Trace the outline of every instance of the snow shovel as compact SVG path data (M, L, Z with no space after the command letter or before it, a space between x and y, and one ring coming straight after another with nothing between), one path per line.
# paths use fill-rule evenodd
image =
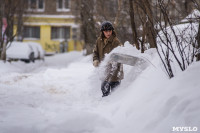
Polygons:
M129 55L125 54L117 53L113 53L112 55L111 53L110 60L113 61L124 64L132 66L135 66L137 64L141 64L146 63L148 62L143 59L139 57Z

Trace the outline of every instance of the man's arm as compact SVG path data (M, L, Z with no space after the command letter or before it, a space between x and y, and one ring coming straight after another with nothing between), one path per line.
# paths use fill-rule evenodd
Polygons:
M93 51L93 64L96 68L99 64L99 53L98 49L97 40L94 48Z

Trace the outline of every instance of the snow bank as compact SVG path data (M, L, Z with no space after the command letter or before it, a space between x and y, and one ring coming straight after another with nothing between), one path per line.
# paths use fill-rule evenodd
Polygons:
M119 133L123 132L128 133L136 132L143 133L171 133L174 127L196 127L200 130L198 114L200 113L200 107L197 100L200 100L199 90L200 86L198 81L200 72L199 67L200 67L200 63L195 63L190 66L187 70L182 73L180 73L174 78L170 80L165 76L159 66L158 57L155 57L152 61L156 68L151 65L144 70L141 74L137 76L135 80L126 88L120 87L112 97L108 106L112 106L109 111L104 111L110 113L114 128L108 129L103 130L102 132L109 133ZM125 79L124 83L125 82L129 79Z
M172 80L168 79L161 68L160 60L154 49L145 51L145 54L142 54L129 44L127 42L124 47L118 48L112 52L120 52L132 55L143 57L150 61L142 70L142 66L137 66L133 67L124 65L125 78L115 92L108 96L103 98L100 89L101 82L99 79L98 70L92 66L92 55L85 57L79 52L73 52L65 54L61 54L46 58L45 62L36 61L35 63L26 64L22 62L6 63L0 62L0 127L1 133L9 133L13 132L26 133L57 133L125 133L171 133L174 127L196 127L200 129L199 117L200 111L199 103L200 99L199 87L200 63L198 62L193 63L186 71L179 73Z

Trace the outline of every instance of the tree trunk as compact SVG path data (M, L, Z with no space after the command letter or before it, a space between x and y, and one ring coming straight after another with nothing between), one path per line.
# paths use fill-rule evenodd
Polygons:
M119 24L119 19L121 11L122 1L123 0L118 0L118 8L117 12L114 23L114 27L116 27L117 28Z
M86 51L86 55L88 55L92 53L93 47L95 43L96 37L95 22L93 18L94 14L93 12L94 4L93 0L81 0L81 8L80 12L82 28L82 33L84 38Z
M22 7L18 9L18 14L17 18L18 16L17 20L18 18L17 25L17 41L22 41L23 39L23 33L22 35L23 31L23 21L24 7L24 3L23 5L24 1L25 0L19 0L19 5Z
M23 25L22 20L24 8L24 0L14 0L16 1L10 0L0 0L0 22L1 20L0 27L1 31L0 36L0 59L2 60L6 60L6 48L8 43L13 41L15 35L13 35L13 30L14 24L15 18L14 20L14 15L19 16L19 18L17 18L20 25L21 26ZM2 31L2 18L5 18L7 22L6 23L7 25L3 32ZM22 34L22 31L20 31L20 34ZM20 30L22 29L21 27ZM5 38L6 35L6 40ZM18 28L20 27L16 27ZM18 33L18 29L17 30Z
M151 7L149 0L142 0L143 5L144 3L144 8L143 10L144 12L147 16L146 26L147 30L147 39L150 45L150 48L155 48L157 47L156 38L156 32L154 26L153 15Z
M196 48L198 49L200 49L200 26L200 22L199 21L199 26L197 36L196 35L197 44ZM200 50L199 51L199 53L197 53L196 58L197 62L198 61L200 60Z
M5 7L4 3L5 4L4 0L0 0L1 5L0 6L0 60L6 60L6 46L4 42L4 36L5 32L4 34L5 31L3 31L3 20L2 22L4 15L4 5Z
M3 5L3 0L0 0L0 4L1 2L0 7L0 54L1 56L2 42L3 38L2 35L3 37L2 31L3 33L2 29L3 25L2 21L3 17L3 9L4 3Z
M3 43L2 51L1 56L1 60L7 61L6 60L6 43Z
M135 21L134 11L133 6L133 0L129 0L130 8L129 12L131 21L131 25L133 37L133 40L134 44L138 50L140 49L138 39L137 31Z

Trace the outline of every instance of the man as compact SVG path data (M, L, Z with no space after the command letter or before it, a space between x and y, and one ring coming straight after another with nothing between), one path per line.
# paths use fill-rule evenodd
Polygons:
M107 54L109 53L115 48L122 45L117 37L111 22L107 21L106 21L102 23L101 28L101 33L96 42L95 49L94 47L93 54L93 65L96 67L98 67L101 62L104 58L105 54ZM106 76L104 80L101 85L101 89L103 94L103 98L104 96L108 96L112 90L118 86L123 78L124 74L123 73L123 68L122 64L118 63L113 64L110 62L109 61L106 67Z

